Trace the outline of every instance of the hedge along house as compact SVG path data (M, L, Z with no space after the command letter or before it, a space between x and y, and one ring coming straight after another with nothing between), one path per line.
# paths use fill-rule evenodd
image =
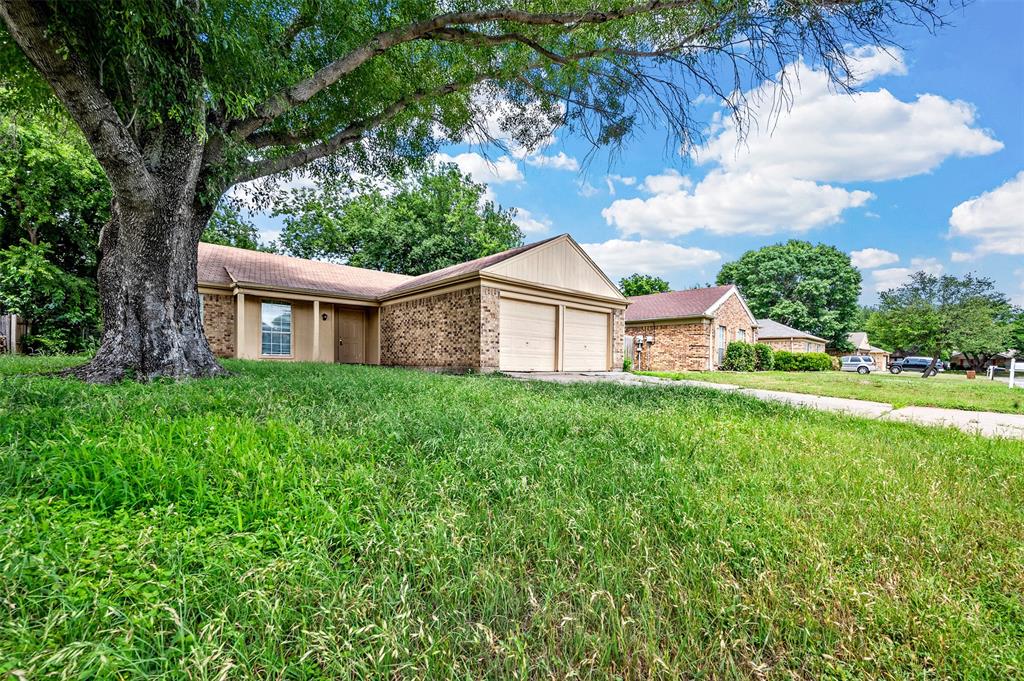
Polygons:
M758 327L758 341L769 345L775 350L783 350L793 352L825 352L827 340L770 319L758 319L757 323Z
M626 299L570 236L560 236L414 277L209 244L200 244L198 269L204 328L214 353L221 357L391 365L443 371L605 371L621 365Z
M626 334L634 337L634 366L638 369L656 371L692 371L715 370L722 364L726 347L732 341L757 342L757 322L735 285L728 285L638 296L629 298L630 305L626 312ZM643 341L637 342L636 338L641 336Z

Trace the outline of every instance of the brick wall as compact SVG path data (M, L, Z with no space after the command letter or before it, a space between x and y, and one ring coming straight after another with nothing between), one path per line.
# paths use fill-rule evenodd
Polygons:
M737 340L737 330L745 331L747 342L752 343L756 341L756 335L753 327L754 322L747 313L743 305L736 295L732 295L716 310L713 325L717 339L717 326L726 326L725 347L730 343ZM718 354L716 348L712 355L714 367L718 368Z
M767 344L776 350L782 350L794 352L825 352L825 344L820 342L801 339L761 339L759 341ZM810 350L807 349L807 343L811 344Z
M488 287L474 287L388 305L381 309L381 363L385 365L415 367L432 370L456 372L490 370L497 368L498 348L498 308L497 291Z
M235 357L235 300L233 295L219 295L203 294L203 322L204 332L215 357Z
M645 344L639 363L634 355L634 369L648 371L696 371L707 370L710 347L710 320L694 320L694 321L669 324L634 324L625 326L625 334L651 336L655 341L650 345Z
M480 290L481 299L480 308L481 321L480 340L480 362L479 371L484 372L493 372L498 370L499 366L500 344L499 334L500 330L500 293L497 288L482 286Z
M612 310L612 370L619 371L622 369L624 356L624 335L625 331L624 310Z

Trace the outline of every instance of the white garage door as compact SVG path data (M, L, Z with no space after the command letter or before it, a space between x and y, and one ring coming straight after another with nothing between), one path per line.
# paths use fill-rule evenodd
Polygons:
M605 313L600 313L569 308L565 308L563 362L563 371L604 371L608 369L608 349L609 315Z
M551 371L555 370L556 352L556 325L557 307L503 298L500 302L499 348L500 350L499 369L509 371Z

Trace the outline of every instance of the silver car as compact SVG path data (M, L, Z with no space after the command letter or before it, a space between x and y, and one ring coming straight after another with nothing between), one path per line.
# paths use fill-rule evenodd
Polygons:
M868 356L855 356L845 356L841 357L841 371L854 372L864 375L868 374L876 369L873 359Z

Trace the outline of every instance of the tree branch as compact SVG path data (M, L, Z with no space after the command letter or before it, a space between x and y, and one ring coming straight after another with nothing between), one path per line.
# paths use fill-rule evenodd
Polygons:
M64 47L48 34L48 18L45 5L31 0L0 0L0 14L10 33L27 57L40 72L81 129L94 154L106 173L119 203L136 206L146 205L154 190L153 181L135 141L111 102L87 68L71 53L64 57Z
M287 111L305 102L373 58L398 45L422 38L431 32L455 25L475 25L495 21L504 21L531 26L569 26L602 24L643 13L685 8L699 5L702 0L650 0L605 11L553 13L535 13L513 9L502 9L446 13L430 19L380 33L359 47L322 68L310 77L276 93L256 108L253 116L233 126L232 132L242 139Z
M493 77L493 73L485 73L465 81L453 82L432 90L417 91L393 103L374 116L350 124L326 140L288 155L264 160L248 164L236 182L244 182L293 169L332 154L345 145L359 140L368 131L392 119L414 104L424 100L440 97L467 89L476 84ZM293 132L256 132L249 140L262 146L289 145L314 139L318 136L309 131Z

